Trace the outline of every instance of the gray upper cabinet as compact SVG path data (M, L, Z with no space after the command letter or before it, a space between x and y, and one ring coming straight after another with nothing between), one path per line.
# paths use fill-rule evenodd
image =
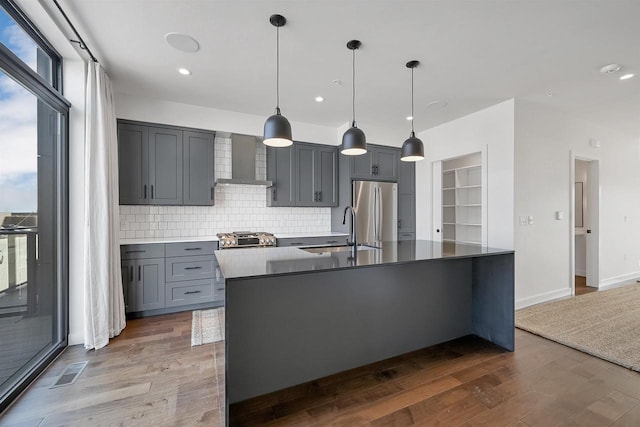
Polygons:
M183 133L181 130L161 128L149 128L149 162L150 204L167 205L180 205L183 201L182 195L183 161Z
M398 178L398 170L399 150L395 148L369 145L367 153L357 156L352 156L350 160L350 170L352 179L365 179L383 181L396 181Z
M407 162L399 161L398 186L398 237L406 233L415 233L415 162Z
M333 147L314 144L298 143L294 147L295 158L296 162L296 206L337 206L337 149Z
M118 148L119 170L119 184L120 204L148 204L147 193L148 169L148 127L137 125L120 123L118 126Z
M188 131L183 131L183 205L214 205L214 139L213 134Z
M162 125L154 126L123 121L118 121L118 133L120 204L147 205L213 205L212 191L214 179L214 132L200 132Z
M267 205L272 207L283 206L295 206L294 173L293 146L279 148L267 147L266 155L267 167L267 179L273 182L272 187L267 188Z
M337 148L323 145L297 142L292 147L284 148L267 148L267 178L273 182L273 187L267 190L268 194L267 202L269 206L293 206L304 207L337 206L337 184L338 180L337 171Z

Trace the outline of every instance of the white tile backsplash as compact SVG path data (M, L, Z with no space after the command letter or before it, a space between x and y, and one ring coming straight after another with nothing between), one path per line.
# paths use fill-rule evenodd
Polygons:
M236 185L215 187L215 206L120 206L120 238L186 237L209 236L222 232L249 230L277 233L318 233L331 232L330 208L266 207L266 192L265 187ZM215 178L231 178L231 138L216 137L215 146ZM266 148L261 144L257 149L256 168L256 178L260 180L266 179Z

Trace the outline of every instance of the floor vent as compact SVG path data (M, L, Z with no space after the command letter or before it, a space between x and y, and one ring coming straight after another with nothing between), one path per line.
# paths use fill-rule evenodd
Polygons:
M80 375L88 363L88 361L79 362L73 363L67 366L53 384L49 387L50 389L73 384Z

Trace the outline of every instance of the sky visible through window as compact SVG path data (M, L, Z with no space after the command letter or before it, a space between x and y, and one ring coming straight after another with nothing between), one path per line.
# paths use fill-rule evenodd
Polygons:
M37 98L0 70L0 213L17 212L37 212ZM12 19L4 10L0 7L0 42L36 71L37 45Z

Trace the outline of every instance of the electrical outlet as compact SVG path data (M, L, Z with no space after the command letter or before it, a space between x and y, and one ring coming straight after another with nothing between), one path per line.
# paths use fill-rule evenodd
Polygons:
M623 260L626 261L627 259L627 254L623 254Z
M534 224L534 220L533 216L529 215L531 216L528 216L527 221L528 225L532 225Z
M524 226L528 225L527 217L525 216L519 216L519 225Z

